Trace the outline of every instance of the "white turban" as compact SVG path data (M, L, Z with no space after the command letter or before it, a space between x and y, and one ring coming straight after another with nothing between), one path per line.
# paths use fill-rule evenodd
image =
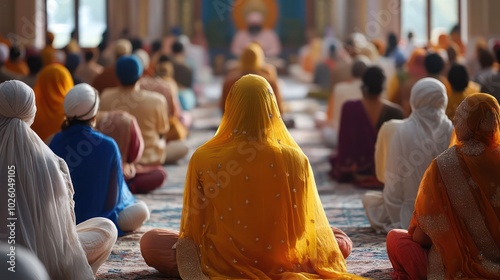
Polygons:
M20 119L30 125L33 123L36 111L35 98L33 89L21 81L11 80L0 84L0 118L5 118L9 119L16 118Z
M66 116L69 120L74 119L86 121L91 119L96 116L99 106L99 98L97 90L85 83L83 83L74 86L68 93L65 98L64 103L64 111Z
M6 44L2 43L0 43L0 63L6 62L9 58L9 48Z

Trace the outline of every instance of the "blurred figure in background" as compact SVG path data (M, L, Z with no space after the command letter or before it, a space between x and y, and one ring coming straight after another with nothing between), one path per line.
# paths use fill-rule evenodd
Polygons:
M19 77L12 72L6 69L4 65L8 60L9 58L9 48L6 44L0 43L0 83L10 80L19 79Z
M5 68L10 71L21 77L23 77L29 75L29 68L26 62L25 61L25 50L18 46L14 45L10 47L10 50L9 59L5 64Z
M405 57L408 59L410 58L414 51L417 47L415 43L414 34L411 30L409 33L408 31L406 42L405 41L403 47L402 51Z
M65 117L63 104L65 96L74 85L70 72L63 66L59 64L50 64L52 65L45 66L39 74L34 90L35 94L37 111L33 125L31 127L43 141L46 141L48 137L60 130L60 126L64 121Z
M76 53L68 53L66 59L64 66L65 64L65 66L71 74L74 84L79 84L83 82L79 77L75 75L75 73L80 64L81 60L80 55Z
M329 46L328 54L325 59L316 65L313 75L313 83L315 88L319 91L319 95L327 97L330 95L330 87L332 83L332 74L336 66L338 58L337 55L337 47L333 44Z
M369 60L365 57L361 56L356 59L357 60L353 63L351 71L353 79L349 81L337 83L330 96L327 111L327 117L326 122L322 128L323 139L329 147L336 147L338 142L338 136L343 106L346 102L351 101L359 100L363 97L362 86L362 78L369 64Z
M445 66L445 62L441 55L435 52L429 52L426 56L424 61L424 65L426 70L427 76L428 77L434 78L440 81L445 85L447 92L448 96L450 94L452 90L449 82L447 78L443 73L444 73Z
M408 60L405 68L398 71L396 73L390 80L388 85L387 94L388 100L402 106L405 117L409 116L411 112L411 107L409 102L411 89L416 82L427 76L425 65L425 58L427 54L424 49L416 48Z
M92 83L92 86L97 89L100 94L107 88L118 87L120 83L116 74L116 63L122 56L126 56L132 54L132 44L126 39L121 39L115 42L114 49L114 56L115 62L105 68L102 73L98 75Z
M48 32L46 34L46 46L42 49L41 54L43 65L46 66L57 62L57 52L55 48L54 49L53 44L55 37L54 33Z
M457 47L458 51L458 55L459 57L463 57L464 56L466 52L466 48L464 44L463 43L461 33L461 28L459 24L458 24L453 27L452 28L450 32L450 41Z
M384 56L391 59L396 68L400 68L406 63L406 59L403 53L399 47L399 40L396 34L394 33L389 33L388 37L387 38L387 44L386 51Z
M98 53L98 49L93 48L84 50L84 63L79 66L75 72L75 76L79 78L82 82L90 84L94 82L95 78L103 72L104 68L96 62L98 57L99 57Z
M487 81L491 80L493 76L497 73L497 69L495 69L495 58L493 54L487 49L480 48L476 51L478 51L478 58L480 66L480 69L476 74L472 80L477 83L481 85L483 85L487 83Z
M346 102L343 106L340 122L337 154L331 156L330 161L332 167L331 176L339 182L352 182L360 187L369 188L382 188L383 186L376 178L375 174L374 151L378 132L383 123L392 119L403 119L403 113L400 107L395 104L383 99L381 95L384 90L384 85L386 78L381 68L377 66L372 66L367 69L364 74L362 80L363 99L359 100Z
M262 47L266 57L277 57L281 52L281 44L278 36L274 30L263 27L265 16L263 9L267 9L261 4L257 4L263 7L249 7L244 14L247 25L247 30L238 30L232 41L231 48L231 52L235 57L240 57L247 46L253 42L260 44ZM248 3L253 2L260 2L258 1L247 1Z
M464 65L456 64L451 67L451 68L448 74L448 80L452 89L451 93L448 94L448 105L446 110L446 114L450 120L454 119L455 112L457 108L464 99L468 96L480 92L480 87L476 82L470 81L468 72Z
M495 97L498 100L496 101L500 100L500 72L497 70L494 75L493 75L488 79L484 81L481 87L481 92L488 93ZM500 48L496 48L495 51L495 55L497 63L500 63Z
M282 114L285 110L281 90L278 82L278 78L274 66L265 63L265 55L260 45L256 43L253 43L248 46L242 54L237 68L227 74L224 80L221 97L219 103L219 107L222 113L225 113L226 100L231 89L234 83L242 77L248 74L255 74L261 76L267 80L271 86L276 97L278 108Z
M172 50L173 72L174 78L177 83L179 91L179 98L183 109L188 111L194 108L197 103L197 99L193 89L194 83L194 74L192 68L188 65L186 57L184 45L181 42L177 41L172 44Z
M26 61L29 68L29 75L21 79L22 81L31 87L34 88L39 73L42 69L43 67L43 62L41 56L37 53L33 53L28 55L27 56Z
M323 58L323 44L320 38L314 37L309 43L303 50L303 52L299 55L299 59L298 64L291 65L289 69L290 75L298 81L305 83L312 83L314 78L314 71L316 67L320 62Z
M157 69L153 76L149 76L143 75L139 81L140 88L149 91L158 93L164 96L167 101L167 107L169 119L169 124L170 128L166 136L167 141L183 140L186 139L188 132L188 126L185 126L183 122L183 111L179 101L177 85L173 79L173 67L170 59L166 56L161 56L157 63ZM139 57L145 67L145 69L149 67L149 56L143 49L136 51L135 55Z

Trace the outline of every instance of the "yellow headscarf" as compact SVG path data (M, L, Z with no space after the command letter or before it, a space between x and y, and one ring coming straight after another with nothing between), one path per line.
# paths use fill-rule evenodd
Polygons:
M346 274L346 264L329 224L317 191L312 170L307 158L287 130L281 118L271 86L264 78L256 75L246 75L234 84L228 96L222 122L215 136L196 151L190 161L184 192L184 201L180 231L180 244L193 243L191 252L183 246L176 247L179 260L190 260L187 264L179 261L179 272L193 270L192 264L198 262L201 270L212 279L354 279L358 277Z
M43 140L44 140L54 133L58 132L62 123L63 123L65 116L63 105L64 99L69 90L74 86L73 80L70 73L63 65L53 64L43 68L38 77L34 88L36 100L37 112L32 128L39 136Z

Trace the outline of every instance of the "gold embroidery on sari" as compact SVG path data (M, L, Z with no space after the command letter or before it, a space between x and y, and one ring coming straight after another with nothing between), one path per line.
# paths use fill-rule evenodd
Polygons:
M203 273L201 265L197 247L192 239L188 238L180 238L177 243L176 253L179 272L182 278L186 280L209 280L209 277Z
M485 221L475 201L469 185L461 169L456 149L452 147L437 158L438 167L452 205L458 215L465 224L480 252L482 252L483 263L498 262L500 254L500 250L493 239L485 223Z
M428 274L427 276L428 280L441 280L445 279L445 272L441 256L437 250L434 246L432 246L428 254Z

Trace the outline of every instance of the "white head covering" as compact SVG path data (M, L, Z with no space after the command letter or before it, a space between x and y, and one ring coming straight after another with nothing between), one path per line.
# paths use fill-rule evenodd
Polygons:
M438 80L433 78L424 78L420 80L412 87L410 99L410 105L413 112L420 115L424 113L434 115L439 115L446 110L448 99L446 92L446 89L444 84Z
M16 245L22 245L35 254L44 265L48 273L52 279L93 279L93 271L89 265L76 231L73 196L74 192L68 168L65 162L53 153L29 126L33 119L36 111L34 93L30 87L19 81L8 81L0 84L0 171L0 199L6 203L11 191L7 183L9 174L15 174L15 190L16 206L13 211L15 215L11 216L6 207L0 210L0 219L4 221L12 217L17 218L15 231ZM3 225L0 229L0 240L6 240L11 234L9 228Z
M150 57L148 53L144 50L143 49L139 49L134 52L134 54L135 56L139 58L139 59L142 63L143 64L143 68L146 69L149 67L150 63Z
M75 119L84 121L89 120L96 116L99 106L99 97L96 89L85 83L80 84L76 85L69 91L64 100L64 111L66 116L68 120Z
M186 35L183 34L178 37L178 41L183 45L185 49L187 49L191 47L191 42L190 38Z
M6 62L9 58L9 48L6 44L2 43L0 43L0 63L2 63Z
M16 118L22 120L29 126L33 123L36 111L35 99L33 90L27 85L18 81L8 81L0 84L0 118Z
M420 182L425 171L434 158L448 148L453 126L445 113L448 100L445 87L440 81L432 78L423 78L413 86L410 98L410 104L413 110L410 116L398 125L390 142L386 162L384 194L385 205L392 222L396 228L408 228L414 208L414 204Z

